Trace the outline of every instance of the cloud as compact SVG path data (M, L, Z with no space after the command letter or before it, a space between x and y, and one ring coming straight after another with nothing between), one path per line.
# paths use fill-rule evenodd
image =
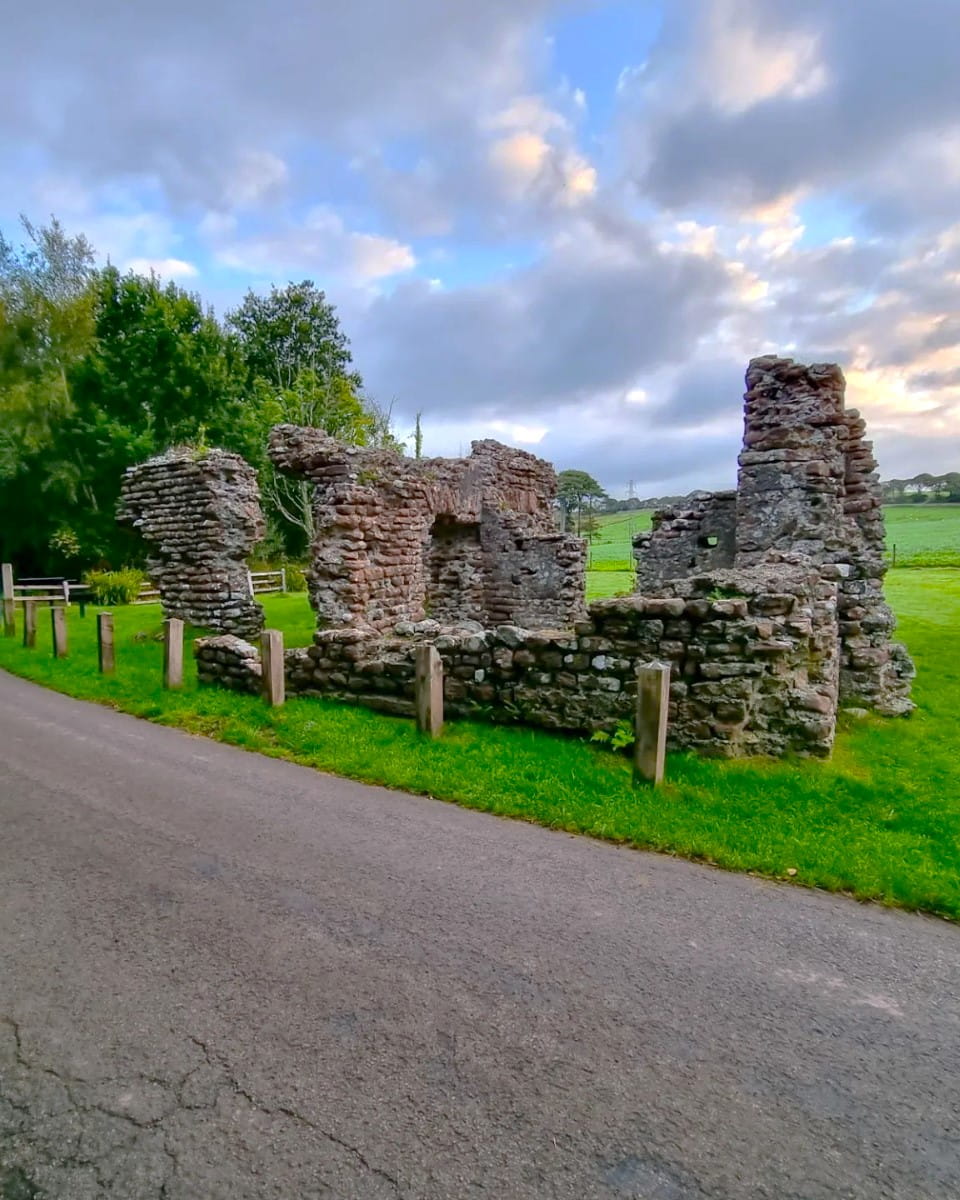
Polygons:
M3 221L55 212L115 262L186 279L223 308L249 287L313 275L335 301L370 390L412 425L417 409L449 453L480 435L531 445L563 466L582 466L616 489L632 478L647 494L732 483L739 436L743 368L751 355L769 352L841 362L876 437L884 474L955 467L960 430L960 90L955 83L960 37L955 0L668 0L657 42L625 66L629 48L612 42L584 68L550 59L562 42L551 26L570 7L559 0L410 1L362 0L346 5L280 0L273 6L171 0L162 10L95 0L81 11L64 0L41 0L9 23L0 46L0 161L4 169ZM604 6L572 0L595 18L599 44Z
M123 269L144 275L155 274L163 278L173 279L197 277L198 273L197 267L193 264L184 260L173 258L152 259L142 258L133 258L123 264Z
M875 170L884 169L895 157L935 131L952 134L960 122L960 90L956 85L956 63L960 54L960 29L955 0L915 0L907 12L901 0L799 0L787 6L779 0L679 0L669 6L670 31L642 77L634 84L637 179L645 191L659 203L676 208L724 198L735 203L767 202L801 186L843 186Z
M174 0L160 8L95 0L81 9L67 0L40 0L6 24L0 47L0 133L41 146L54 162L94 183L121 173L155 178L178 206L198 202L214 208L231 195L247 203L280 181L276 162L286 162L293 147L310 142L358 148L375 138L418 133L475 111L478 95L500 104L521 89L532 55L531 34L550 7L547 0L487 0L481 5L452 5L446 0L410 0L403 4L356 0L349 4L317 4L307 0L278 0L270 5L212 0Z
M340 216L328 208L319 206L309 212L301 223L289 225L285 228L243 238L227 238L215 244L218 263L235 271L251 273L261 278L275 280L287 275L300 277L313 273L338 276L355 283L368 283L409 271L417 262L410 247L390 238L374 234L348 230Z
M532 265L486 285L438 290L419 280L402 284L375 301L359 318L353 339L373 392L396 397L406 410L424 408L433 413L467 412L488 417L528 414L592 399L610 390L623 394L635 384L638 374L689 355L702 329L709 326L722 309L729 280L721 263L689 253L662 254L640 228L618 229L613 217L606 228L596 213L594 222L585 220Z

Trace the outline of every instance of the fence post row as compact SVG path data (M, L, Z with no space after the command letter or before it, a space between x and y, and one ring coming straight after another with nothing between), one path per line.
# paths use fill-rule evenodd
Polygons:
M264 698L270 706L281 706L285 700L285 665L283 643L283 635L281 631L268 629L261 632L261 653L262 689Z
M98 662L100 672L104 674L114 674L115 668L114 630L113 616L112 612L99 612L97 616L97 628Z
M2 603L3 613L4 637L14 637L16 633L14 589L14 580L13 567L11 563L3 563L0 569L0 580L2 584L3 599Z
M24 626L23 633L23 645L27 648L35 648L36 644L37 630L36 624L37 618L37 601L32 599L25 599L23 605Z
M163 683L164 688L168 690L177 690L183 686L183 663L184 623L182 619L176 618L170 618L164 621L164 650Z
M439 736L443 728L444 714L443 671L442 659L436 647L432 645L417 646L415 653L415 700L417 729L434 737Z
M51 609L52 638L53 644L53 654L55 658L63 658L68 656L68 641L66 617L66 608L54 605Z
M652 663L637 669L637 700L635 722L634 783L649 782L657 786L663 782L665 766L667 725L670 694L671 669L668 664Z

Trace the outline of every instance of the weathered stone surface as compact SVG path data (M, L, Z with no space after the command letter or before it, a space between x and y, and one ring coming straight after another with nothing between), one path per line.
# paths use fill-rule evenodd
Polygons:
M383 632L433 619L448 625L469 621L484 629L502 624L533 628L569 625L584 612L585 545L582 540L556 531L553 507L557 485L552 465L530 454L492 441L474 442L469 458L411 460L389 451L344 446L320 430L284 425L272 430L269 453L277 469L313 483L315 534L309 578L309 596L320 623L335 627L355 625Z
M735 591L739 585L738 571L769 565L813 567L823 582L838 584L834 623L817 634L817 645L835 640L839 663L838 694L840 703L866 705L887 716L911 711L910 686L914 671L905 648L889 641L896 622L883 596L882 582L885 572L882 504L872 444L864 439L865 423L856 410L845 410L845 381L839 366L822 364L810 366L771 356L752 360L746 378L744 446L736 492L697 493L682 504L655 515L652 530L635 538L639 591L663 596L668 581L695 575L707 564L735 569L727 586ZM756 611L763 616L782 617L795 601L772 590ZM747 658L776 653L774 634L760 629L745 649ZM806 633L808 624L792 625L792 632ZM835 708L823 715L835 721Z
M747 376L746 427L737 492L697 494L655 518L653 531L636 539L640 594L599 601L583 612L584 543L553 530L554 474L548 463L491 442L476 443L468 459L410 461L386 452L344 447L317 430L281 426L273 431L270 453L278 468L313 482L316 529L310 598L323 624L310 648L286 652L285 670L289 694L326 696L413 716L416 649L431 644L443 659L445 711L583 733L610 731L633 716L638 666L661 660L670 664L669 745L714 756L830 754L840 701L889 713L907 712L913 667L904 649L889 640L894 620L883 598L883 525L875 465L859 414L844 411L844 379L838 368L764 357L751 363ZM252 646L228 637L195 643L200 680L256 693L260 687L260 657Z
M839 663L836 638L823 636L836 619L836 584L826 586L810 568L758 568L742 572L718 572L668 584L675 595L662 598L686 610L691 600L728 588L735 576L743 590L738 604L704 605L702 618L691 618L688 638L680 642L665 638L663 621L647 619L635 596L596 602L575 633L503 627L483 637L451 627L390 638L354 628L321 631L311 649L286 652L287 691L291 694L321 695L413 716L416 650L424 644L434 644L443 662L445 705L448 716L475 715L588 734L598 729L612 731L620 720L632 720L638 667L655 660L669 660L672 676L669 745L725 757L749 754L829 754L836 722L818 718L836 708ZM233 637L199 639L195 651L200 679L252 692L260 690L260 663L256 648ZM749 648L761 623L769 646L752 657ZM791 610L772 617L758 615L787 595ZM809 615L799 629L791 613L798 608Z
M124 472L118 518L135 526L151 546L146 569L158 589L165 617L182 619L195 625L228 633L255 635L263 628L263 609L253 598L245 557L265 532L255 471L240 456L216 449L199 456L189 449L175 449Z

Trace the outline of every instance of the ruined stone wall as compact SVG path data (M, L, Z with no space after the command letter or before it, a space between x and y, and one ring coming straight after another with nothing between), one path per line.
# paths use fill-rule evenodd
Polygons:
M900 715L911 710L910 691L915 669L904 646L890 640L897 623L883 593L883 581L887 568L885 557L885 531L879 475L871 441L864 440L865 422L855 408L845 413L845 485L844 508L849 544L849 569L842 580L839 601L841 648L840 692L845 704L863 704L886 715Z
M269 456L280 471L308 480L314 486L313 513L316 530L308 576L310 599L322 627L357 626L384 631L399 622L435 617L445 620L472 619L488 625L511 620L536 627L570 623L584 611L585 545L580 539L556 533L552 510L557 480L550 463L493 441L474 442L469 458L408 460L392 452L345 446L317 430L280 425L271 432Z
M695 492L677 505L654 513L652 529L636 535L633 545L637 572L637 590L653 596L665 581L705 571L733 567L736 550L736 516L737 496L735 491L717 492Z
M895 621L883 597L884 525L876 463L859 412L845 410L845 379L837 365L806 365L770 356L752 360L746 378L744 441L730 532L730 493L720 493L725 535L712 550L702 544L701 533L715 518L713 496L696 494L689 503L656 515L652 532L635 540L640 591L661 593L669 580L684 577L704 569L699 554L714 553L739 570L777 564L808 563L839 584L837 628L841 702L850 705L865 705L892 716L911 710L909 691L914 669L904 648L890 641Z
M246 556L265 531L255 471L238 455L214 449L199 457L191 450L174 450L126 470L122 481L119 519L133 525L150 545L146 569L158 590L165 617L176 617L205 628L250 636L263 628L263 612L251 592Z
M750 566L765 561L772 550L809 555L816 562L834 562L848 551L849 534L844 517L846 424L844 418L844 378L839 368L831 365L804 366L787 360L769 357L752 360L746 378L744 447L741 454L737 494L736 566Z
M671 747L728 757L756 754L829 754L834 735L837 695L836 586L809 569L780 567L741 572L714 572L672 584L670 594L654 598L631 596L596 602L571 630L531 631L511 626L444 630L437 622L401 625L399 634L387 637L359 628L318 631L311 647L286 652L287 689L291 695L333 697L399 715L413 715L414 648L426 640L436 645L443 659L446 715L474 715L584 734L633 720L637 666L655 660L670 662L672 673L669 737ZM260 685L260 658L254 647L232 638L211 638L195 643L200 681L256 692Z

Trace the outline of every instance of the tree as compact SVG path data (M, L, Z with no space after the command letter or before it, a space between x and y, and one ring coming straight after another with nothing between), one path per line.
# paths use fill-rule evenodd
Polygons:
M349 377L339 374L324 380L311 369L303 369L295 377L290 387L274 389L263 379L254 380L257 414L264 440L274 424L287 423L323 428L330 436L355 444L367 444L376 436L377 416L365 405ZM266 511L286 523L289 533L299 530L308 545L313 536L312 485L306 479L292 479L276 471L265 458L260 465L261 490Z
M71 378L74 367L90 347L94 334L94 252L83 236L70 237L56 220L40 228L21 218L28 241L17 249L0 233L0 518L4 557L45 550L51 534L51 496L44 494L50 481L53 444L73 409ZM48 468L38 473L38 464L45 460Z
M358 394L362 389L362 379L353 366L349 340L341 329L335 309L310 279L278 289L274 286L268 296L259 296L249 290L240 307L227 314L226 325L237 336L250 379L263 379L280 390L294 387L298 374L309 370L318 379L328 382L339 375L350 381Z
M92 328L83 353L62 364L64 402L57 406L57 417L44 440L19 438L16 450L19 471L12 487L0 493L0 510L6 522L20 504L32 514L23 544L38 566L60 566L71 559L88 564L102 559L118 565L126 558L143 554L137 538L116 523L116 508L123 469L177 443L195 441L204 429L212 443L247 452L256 435L245 404L243 366L235 347L197 298L172 284L109 268L92 274L87 284Z
M606 493L596 480L585 471L569 469L561 472L558 477L558 499L563 515L564 528L568 529L572 523L571 519L574 512L577 516L577 534L581 532L584 506L591 507L594 501L605 499Z
M362 377L354 368L348 339L342 330L335 309L311 280L304 280L260 297L249 291L240 307L227 315L227 324L235 336L244 367L261 443L265 447L271 425L282 423L311 425L349 443L402 449L390 430L390 414L364 395ZM251 456L259 470L265 510L273 532L288 553L300 554L313 536L312 490L306 481L289 479L277 473L262 451Z

